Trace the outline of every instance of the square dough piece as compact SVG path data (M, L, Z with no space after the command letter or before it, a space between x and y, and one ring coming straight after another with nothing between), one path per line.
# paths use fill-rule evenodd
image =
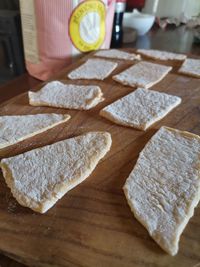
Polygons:
M181 97L173 96L168 94L142 88L138 88L137 90L131 93L109 105L104 108L100 111L100 115L116 123L121 125L133 127L141 130L145 130L157 121L161 119L165 116L174 108L181 103Z
M178 71L180 73L187 74L187 75L195 77L200 78L200 59L195 59L187 58L182 65Z
M64 194L86 179L93 171L100 160L110 149L112 141L110 133L104 132L90 132L83 135L61 141L41 148L35 149L13 157L1 160L1 166L5 180L13 195L22 206L28 207L38 212L43 213L53 206Z
M30 115L0 116L0 149L4 148L8 146L12 145L43 132L69 120L70 119L70 115L64 114L57 114L52 113L48 114L36 114Z
M187 56L183 54L179 54L170 52L157 50L151 49L138 49L137 52L147 57L152 59L165 60L169 60L184 61L187 57Z
M175 255L178 251L178 246L180 237L189 220L194 215L194 209L197 205L200 199L200 137L190 133L177 130L166 127L162 127L150 140L146 145L140 154L135 166L128 178L123 188L129 205L136 218L148 231L150 235L160 246L164 250L171 255Z
M141 87L148 88L152 86L162 80L168 73L172 68L172 67L148 62L144 61L143 61L136 64L122 72L114 76L113 77L114 80L124 85L132 86L133 87Z
M92 85L82 85L64 84L58 81L53 81L48 83L40 90L36 92L28 92L29 98L29 104L35 106L49 106L61 108L73 109L82 110L86 110L90 109L98 104L104 100L102 91L101 91L100 87Z
M115 62L101 59L88 59L85 63L80 66L79 67L68 74L68 78L73 79L71 80L82 79L90 79L103 80L110 75L110 73L119 65Z
M140 60L141 58L141 56L133 53L130 53L123 51L115 49L111 49L107 50L100 50L93 55L95 56L109 58L117 59L130 60Z

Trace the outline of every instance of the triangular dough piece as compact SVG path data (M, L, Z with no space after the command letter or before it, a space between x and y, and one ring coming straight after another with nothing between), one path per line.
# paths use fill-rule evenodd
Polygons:
M95 56L109 58L117 59L130 60L139 60L141 59L140 55L134 54L135 53L130 53L123 51L115 49L110 49L108 50L100 50L93 55Z
M141 130L145 130L153 124L165 116L173 109L181 103L181 98L179 97L155 91L142 88L138 88L138 89L122 98L107 106L100 111L100 115L118 124L122 125L136 128Z
M92 85L82 85L64 84L58 81L53 81L46 84L40 91L34 92L29 92L29 103L34 106L51 106L61 108L84 110L90 109L104 100L102 91L101 91L100 87Z
M28 207L38 212L43 213L53 206L63 195L87 178L95 168L101 158L110 150L111 144L111 135L106 132L90 132L83 135L62 141L18 155L14 157L1 160L1 167L7 184L11 189L13 195L21 205Z
M110 75L110 73L119 65L115 62L101 59L88 59L85 63L80 66L79 67L68 74L68 78L73 79L90 79L103 80Z
M138 49L137 52L149 58L161 60L169 60L184 61L187 57L187 56L183 54L179 54L171 52L157 50L151 49Z
M200 78L200 59L195 59L189 58L185 60L181 67L178 71L180 73L181 73L191 76L195 77Z
M148 62L144 61L143 61L136 64L122 72L114 76L113 77L114 80L124 85L128 85L134 87L141 87L148 88L152 86L162 80L168 73L172 68L172 67Z
M57 125L67 121L70 119L70 115L64 114L56 114L50 113L52 114L42 114L28 115L6 116L0 116L0 148L4 148L11 145L15 144L28 138L36 135L54 127Z
M166 127L162 127L151 139L140 154L136 164L133 170L129 176L124 186L124 191L129 205L136 218L139 220L148 231L152 238L169 254L174 255L178 252L178 246L180 237L189 220L193 216L194 210L200 199L200 137L190 133L177 130Z

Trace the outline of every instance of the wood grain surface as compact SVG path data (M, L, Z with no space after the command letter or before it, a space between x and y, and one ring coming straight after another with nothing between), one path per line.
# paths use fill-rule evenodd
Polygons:
M135 219L128 206L122 190L123 184L136 163L139 153L155 132L163 125L189 131L200 135L200 80L177 74L178 63L164 62L174 66L173 71L159 83L151 88L160 91L176 95L182 97L182 104L162 120L145 132L114 124L98 115L101 108L135 89L128 87L124 87L112 80L111 76L104 81L86 81L82 80L70 82L66 75L69 71L82 63L85 58L61 72L57 78L67 83L82 84L93 84L101 87L105 97L105 101L89 111L79 111L42 107L33 107L28 104L27 93L17 96L0 106L0 115L33 114L49 112L68 113L72 116L70 121L20 143L0 151L1 158L11 156L90 131L110 131L113 141L111 150L101 161L88 179L65 195L56 205L43 215L34 212L27 208L21 207L12 196L4 181L2 173L0 177L0 252L29 266L39 266L102 267L131 267L135 266L140 267L172 266L191 267L200 265L200 207L195 208L195 213L181 236L179 253L174 257L168 255L152 240L143 226ZM119 72L133 63L115 60L120 64L114 74ZM43 85L39 85L35 90L39 89Z

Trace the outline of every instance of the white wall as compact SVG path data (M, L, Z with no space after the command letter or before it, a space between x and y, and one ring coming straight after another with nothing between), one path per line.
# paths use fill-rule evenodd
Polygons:
M187 16L191 17L199 14L200 12L200 0L159 0L158 6L157 9L156 16L161 17L179 17L182 12L184 12Z
M200 14L200 0L188 0L187 2L186 9L186 13L189 17L194 16L196 16Z

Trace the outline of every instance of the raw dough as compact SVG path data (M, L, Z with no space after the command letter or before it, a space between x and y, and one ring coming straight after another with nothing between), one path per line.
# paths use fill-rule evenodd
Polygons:
M95 56L109 58L119 59L130 60L140 60L141 58L141 56L137 54L131 53L130 53L123 51L115 49L110 49L108 50L100 50L93 55Z
M17 143L28 138L36 135L54 127L59 124L68 121L70 118L70 116L66 114L56 114L50 113L52 114L41 114L29 115L7 116L0 116L0 149Z
M2 160L0 164L7 184L11 189L13 195L22 206L26 206L38 212L43 213L53 206L63 195L87 178L95 168L99 161L109 150L111 146L111 135L106 132L90 132L83 135L40 148L9 158Z
M189 58L185 60L178 72L180 73L187 74L187 75L195 77L200 78L200 59L195 59Z
M100 111L100 115L118 124L132 127L137 128L141 130L146 130L150 126L157 121L161 119L165 116L174 108L181 103L181 97L173 96L168 94L142 88L138 88L137 90L131 93L111 104L107 106Z
M29 103L34 106L51 106L61 108L75 109L82 110L86 110L90 109L95 106L100 102L104 100L102 91L101 91L100 87L92 85L86 85L88 86L82 85L64 84L61 82L57 81L53 81L46 84L40 91L36 92L28 92L29 98Z
M138 49L137 52L149 58L161 60L169 60L184 61L187 57L187 56L183 54L179 54L170 52L157 50L152 49L146 50L148 49Z
M148 88L152 86L162 80L172 68L172 67L148 62L144 61L143 61L136 64L122 72L114 76L113 77L114 80L122 84L127 85L134 87L141 87Z
M151 236L165 251L171 255L175 255L178 251L178 245L180 237L189 220L193 216L194 210L200 199L200 137L190 133L177 130L166 127L162 127L150 140L140 154L136 164L133 170L129 176L124 186L124 191L129 205L137 220L141 222L148 231Z
M73 79L90 79L103 80L110 75L111 72L116 68L118 64L116 62L100 59L88 59L85 63L80 66L79 67L68 74L68 78Z

